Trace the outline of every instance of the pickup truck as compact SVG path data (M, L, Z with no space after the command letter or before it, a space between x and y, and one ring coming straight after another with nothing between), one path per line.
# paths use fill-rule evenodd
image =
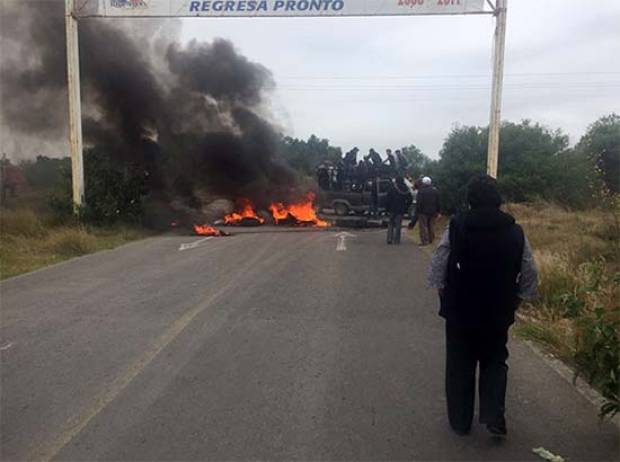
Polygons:
M347 216L353 213L360 215L370 213L372 202L372 182L367 182L361 191L345 191L321 190L319 196L319 207L321 212L327 209L332 209L338 216ZM378 211L380 214L385 212L385 207L388 189L392 180L388 178L383 178L379 179Z

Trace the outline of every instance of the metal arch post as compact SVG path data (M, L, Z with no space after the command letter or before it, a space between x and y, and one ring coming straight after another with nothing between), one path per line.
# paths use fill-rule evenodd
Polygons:
M487 174L495 178L497 177L498 169L498 159L499 141L501 121L501 106L503 82L505 41L506 28L507 0L496 0L495 14L496 18L496 26L494 38L493 77L489 130L488 143Z
M84 182L83 159L82 127L81 114L80 81L78 32L78 22L73 14L74 0L65 0L66 49L67 53L67 73L69 116L69 136L72 171L72 195L74 211L77 214L84 203Z

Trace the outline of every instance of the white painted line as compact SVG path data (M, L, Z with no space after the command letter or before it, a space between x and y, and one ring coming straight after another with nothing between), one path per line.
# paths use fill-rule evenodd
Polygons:
M199 246L202 243L208 240L213 239L213 236L209 236L198 240L191 243L185 243L181 244L178 250L181 251L195 248Z
M55 431L60 433L56 439L48 442L38 443L23 460L50 461L68 444L84 430L95 417L121 394L138 375L142 373L169 344L175 340L194 319L206 310L225 293L236 288L239 279L243 277L260 261L270 257L264 254L271 248L268 246L258 252L255 257L249 258L227 284L222 285L205 300L188 311L170 325L154 342L146 351L143 356L139 357L126 368L108 385L92 398L92 404L70 418ZM279 258L278 254L273 253L272 257Z
M7 343L7 344L0 347L0 351L4 351L7 350L13 346L13 343L11 342Z
M345 251L347 250L346 241L347 238L356 238L356 235L346 232L341 232L336 235L337 239L338 237L338 242L336 247L336 251Z

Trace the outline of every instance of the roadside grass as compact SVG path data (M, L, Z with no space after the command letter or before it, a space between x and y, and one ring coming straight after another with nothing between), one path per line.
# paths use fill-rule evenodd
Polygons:
M3 209L0 213L0 280L63 261L74 257L106 249L110 249L131 241L143 238L149 235L148 231L140 228L123 225L101 228L68 223L57 223L50 217L42 216L30 209L19 208L13 210Z
M602 393L607 402L601 410L601 415L612 416L620 411L618 393L620 386L620 269L620 214L618 208L598 209L586 211L570 211L549 203L540 203L530 205L510 204L505 207L523 227L531 243L539 270L540 280L538 298L531 303L524 304L518 312L519 321L514 330L520 337L532 340L542 345L546 350L574 368L576 374L583 377Z
M581 376L602 393L606 403L601 410L601 416L612 416L620 411L618 395L620 384L620 208L612 208L583 211L571 211L550 203L541 202L532 204L507 204L504 208L521 224L532 246L539 271L539 287L537 299L522 305L517 313L518 320L513 329L519 337L533 341L574 369L576 376ZM442 217L436 225L437 238L433 246L424 248L433 251L449 218ZM419 242L418 230L414 229L412 236L415 242Z

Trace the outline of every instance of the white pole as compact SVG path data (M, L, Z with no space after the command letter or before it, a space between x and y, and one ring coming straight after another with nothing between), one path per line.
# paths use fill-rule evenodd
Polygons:
M491 105L488 144L487 175L497 178L499 141L501 120L501 105L503 81L504 57L506 25L507 0L496 0L496 7L495 11L496 21L496 27L494 37L493 79Z
M74 211L78 212L80 207L84 202L84 182L82 140L81 106L80 91L79 51L78 40L78 23L76 19L73 15L74 0L65 0L66 33L67 67L68 98L69 106L69 135L72 169L72 194L74 206Z

